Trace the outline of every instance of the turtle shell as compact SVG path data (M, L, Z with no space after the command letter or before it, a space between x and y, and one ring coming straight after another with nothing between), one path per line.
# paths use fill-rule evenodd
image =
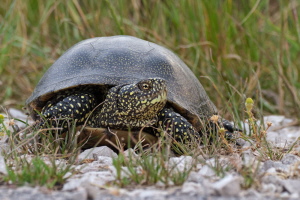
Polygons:
M76 44L63 54L48 70L40 80L31 96L27 99L26 103L32 113L32 109L41 110L49 98L59 91L83 85L108 85L113 86L122 84L130 84L144 79L158 77L165 79L167 84L168 98L168 103L179 113L192 123L198 131L201 127L201 119L205 119L210 116L217 113L217 109L207 95L203 87L193 73L181 59L169 50L159 45L131 36L113 36L109 37L98 37L85 40Z

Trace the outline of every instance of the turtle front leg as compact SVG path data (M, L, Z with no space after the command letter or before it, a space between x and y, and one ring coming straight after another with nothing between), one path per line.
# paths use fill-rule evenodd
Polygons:
M191 123L188 122L184 117L177 113L172 109L168 108L165 108L159 112L158 115L158 120L155 125L155 126L159 129L155 131L156 136L160 137L162 133L160 132L165 131L173 137L176 141L185 143L186 142L191 141L193 138L198 140L200 137L199 133L195 130ZM158 130L161 129L163 130L161 131L162 130Z
M64 94L58 95L53 99L50 100L43 108L41 113L44 118L52 121L52 125L59 128L67 128L67 124L63 125L64 122L71 120L76 120L79 124L83 124L86 119L91 111L92 111L96 104L94 95L89 93L79 92L81 93L69 94Z

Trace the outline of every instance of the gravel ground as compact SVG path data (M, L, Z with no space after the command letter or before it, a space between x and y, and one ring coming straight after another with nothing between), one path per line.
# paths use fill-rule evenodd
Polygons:
M281 160L276 161L268 160L259 162L256 158L258 152L249 149L241 154L234 154L221 157L218 162L222 163L224 167L234 162L236 165L253 167L257 165L260 178L259 187L245 190L241 188L243 177L234 170L227 172L223 178L220 178L211 167L216 165L216 160L212 158L205 159L204 163L198 164L195 169L190 174L188 178L182 186L172 186L164 189L161 184L149 187L138 187L134 189L126 189L114 187L107 187L107 183L115 180L116 171L112 164L112 159L117 156L112 150L107 147L99 147L82 152L77 159L91 158L95 161L80 165L74 166L80 173L72 176L64 185L61 191L51 191L47 189L39 187L34 188L25 186L21 187L16 187L0 186L0 198L5 200L14 199L33 200L37 199L50 200L54 199L69 200L85 200L110 199L115 200L122 199L149 199L153 200L158 199L225 199L231 200L240 199L296 199L300 198L300 161L299 152L300 148L297 144L289 154L285 154ZM267 116L264 121L273 123L267 134L267 140L271 142L279 148L286 148L297 140L300 135L300 127L295 125L291 119L288 119L283 116ZM180 171L193 163L193 158L189 156L181 156L179 157L171 157L168 164ZM0 173L6 173L3 157L0 157ZM22 114L17 111L13 110L12 112L17 112L19 118L23 118ZM243 142L243 147L249 146L249 143Z

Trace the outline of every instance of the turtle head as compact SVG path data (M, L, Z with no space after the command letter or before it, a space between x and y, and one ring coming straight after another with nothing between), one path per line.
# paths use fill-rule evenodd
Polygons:
M122 115L132 115L133 117L142 118L144 117L149 118L156 116L159 111L164 107L167 100L166 84L163 79L155 78L147 79L134 84L126 85L120 88L118 95L118 112Z
M108 126L115 128L120 128L129 126L132 127L142 127L146 125L152 125L148 123L153 120L157 115L158 112L163 109L167 101L167 94L166 83L164 79L158 78L149 78L132 84L113 87L109 92L102 108L100 115L101 125Z

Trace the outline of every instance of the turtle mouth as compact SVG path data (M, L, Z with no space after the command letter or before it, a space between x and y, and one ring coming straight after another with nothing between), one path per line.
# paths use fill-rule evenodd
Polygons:
M167 91L168 90L164 89L163 90L157 93L154 93L150 95L144 96L141 98L142 103L143 102L148 101L151 103L149 104L154 104L159 102L166 103L167 99Z

